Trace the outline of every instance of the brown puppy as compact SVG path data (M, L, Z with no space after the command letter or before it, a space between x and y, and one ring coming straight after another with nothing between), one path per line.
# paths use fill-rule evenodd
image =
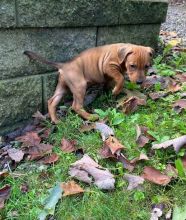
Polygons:
M81 53L70 61L65 63L57 63L46 60L35 53L28 51L23 52L30 58L51 65L57 68L60 74L59 75L58 85L57 86L54 94L48 101L48 108L51 119L54 123L58 123L58 119L56 115L56 107L69 88L73 95L73 100L72 109L78 114L82 117L89 120L94 120L99 119L97 115L86 112L83 107L84 98L86 91L88 83L105 83L105 81L109 79L115 81L115 86L112 91L113 95L118 95L122 91L124 80L124 74L127 73L129 78L131 82L138 83L142 83L145 78L145 73L148 69L150 65L152 54L152 48L130 44L118 43L119 44L114 44L102 46L94 48L88 49Z

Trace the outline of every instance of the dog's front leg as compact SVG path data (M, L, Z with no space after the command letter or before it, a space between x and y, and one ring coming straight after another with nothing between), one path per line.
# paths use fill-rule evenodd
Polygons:
M115 65L111 64L106 68L106 73L109 77L113 79L115 83L115 86L113 90L112 89L112 94L115 95L117 95L122 91L124 82L124 78L121 72L120 71L119 67Z

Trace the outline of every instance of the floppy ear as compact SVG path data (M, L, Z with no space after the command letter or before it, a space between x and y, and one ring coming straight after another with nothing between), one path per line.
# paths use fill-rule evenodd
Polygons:
M154 49L150 47L147 47L147 50L150 55L150 57L152 57L154 53Z
M119 64L122 64L126 59L129 54L133 53L132 49L133 48L128 45L127 45L125 46L124 46L120 48L119 48L118 52Z

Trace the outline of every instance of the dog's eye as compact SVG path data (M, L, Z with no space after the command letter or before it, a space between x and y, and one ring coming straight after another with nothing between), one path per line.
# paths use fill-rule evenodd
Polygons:
M137 68L136 67L136 65L132 64L129 66L133 69Z

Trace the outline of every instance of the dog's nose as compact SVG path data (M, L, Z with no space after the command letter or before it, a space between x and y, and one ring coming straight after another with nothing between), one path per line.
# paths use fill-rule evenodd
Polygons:
M143 80L139 80L135 83L140 84L144 83L143 82Z

